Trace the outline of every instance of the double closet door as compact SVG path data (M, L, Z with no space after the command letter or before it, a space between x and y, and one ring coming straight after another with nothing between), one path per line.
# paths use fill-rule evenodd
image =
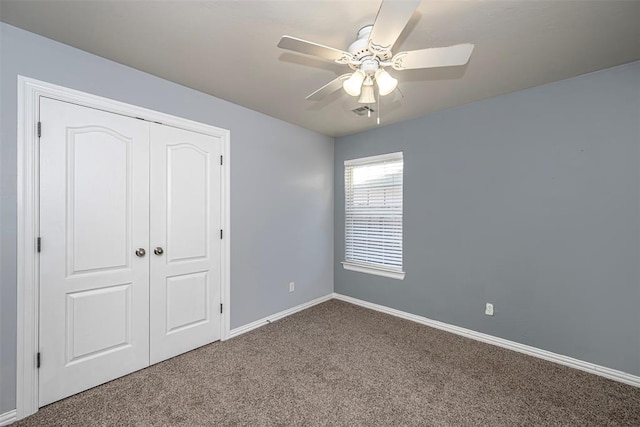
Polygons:
M221 230L221 142L219 138L50 99L42 99L40 105L41 136L40 141L40 265L39 402L42 406L216 340L220 338Z

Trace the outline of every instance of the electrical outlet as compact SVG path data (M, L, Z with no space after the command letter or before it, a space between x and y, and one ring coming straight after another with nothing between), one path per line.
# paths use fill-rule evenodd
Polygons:
M486 303L485 314L491 316L495 315L494 314L494 305L491 303Z
M289 285L289 292L294 292L295 288L295 284L294 282L290 282Z

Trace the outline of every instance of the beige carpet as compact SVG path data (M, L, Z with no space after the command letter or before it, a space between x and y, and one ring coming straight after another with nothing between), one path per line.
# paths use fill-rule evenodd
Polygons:
M215 426L420 426L615 425L640 426L640 389L618 383L589 374L334 300L317 306L223 343L215 343L45 407L33 416L19 422L17 426Z

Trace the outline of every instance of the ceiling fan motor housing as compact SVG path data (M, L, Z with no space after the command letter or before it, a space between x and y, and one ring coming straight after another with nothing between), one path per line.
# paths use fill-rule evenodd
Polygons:
M367 25L359 30L357 34L357 39L348 47L348 52L351 53L356 60L361 60L369 56L374 56L368 49L369 36L373 28L373 25ZM386 52L378 57L385 61L391 58L391 52Z

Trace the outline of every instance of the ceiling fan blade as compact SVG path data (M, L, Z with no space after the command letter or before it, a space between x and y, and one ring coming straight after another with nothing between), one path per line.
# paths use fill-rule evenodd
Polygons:
M420 0L387 0L382 2L374 23L373 28L369 36L369 43L375 50L384 51L392 50L391 49L409 21L414 12L420 3Z
M351 76L351 72L340 76L330 82L306 97L305 99L308 100L318 101L321 100L330 94L342 88L342 82Z
M346 58L351 59L352 55L347 52L301 39L285 35L280 40L278 47L289 50L323 58L334 61Z
M446 47L434 48L430 48L405 52L399 52L392 58L393 68L397 70L427 68L454 66L464 65L468 62L474 48L473 44L467 43Z

